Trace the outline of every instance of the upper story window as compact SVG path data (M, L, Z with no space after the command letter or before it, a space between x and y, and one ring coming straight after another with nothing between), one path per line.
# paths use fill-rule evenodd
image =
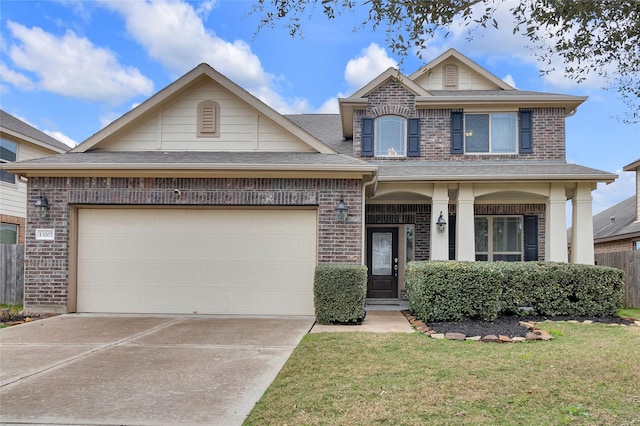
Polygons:
M516 119L516 113L501 113L479 114L471 113L473 114L465 114L464 132L465 138L465 152L470 153L515 153L517 144Z
M374 142L375 150L375 156L380 157L395 157L400 156L404 157L406 153L406 119L398 116L382 116L375 120Z
M375 119L371 118L362 118L362 126L361 157L380 157L393 158L416 157L420 156L420 118L405 118L401 116L391 115L385 115Z
M15 162L17 158L17 144L4 139L0 139L0 163L4 163ZM0 170L0 181L12 184L16 183L15 175L5 170Z
M199 103L197 109L197 137L218 137L220 134L220 107L218 103L214 101L207 100Z
M529 154L533 153L532 111L524 111L516 112L476 113L451 112L451 154L490 154Z

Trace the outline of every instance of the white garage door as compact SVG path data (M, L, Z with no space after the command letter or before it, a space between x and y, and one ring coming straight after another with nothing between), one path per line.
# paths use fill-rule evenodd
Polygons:
M289 315L313 315L313 279L316 257L317 214L315 210L243 209L157 209L80 209L78 213L77 312L149 313L191 313Z

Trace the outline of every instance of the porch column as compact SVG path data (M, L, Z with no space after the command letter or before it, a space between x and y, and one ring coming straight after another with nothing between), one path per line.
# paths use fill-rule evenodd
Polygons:
M593 229L591 183L578 183L575 192L572 202L572 239L571 262L574 263L588 264L593 265L595 262L594 255Z
M565 185L562 183L552 183L548 200L546 204L545 248L545 260L556 262L568 262L568 257L567 237L566 228L566 204Z
M438 232L436 223L441 212L446 222L448 222L448 203L449 199L448 194L448 189L446 184L435 184L434 186L432 200L431 225L430 254L431 260L448 260L449 256L449 234L447 229L443 232ZM450 226L448 223L446 227Z
M456 260L471 261L475 261L475 242L474 219L474 197L472 184L460 184L458 192L456 219Z

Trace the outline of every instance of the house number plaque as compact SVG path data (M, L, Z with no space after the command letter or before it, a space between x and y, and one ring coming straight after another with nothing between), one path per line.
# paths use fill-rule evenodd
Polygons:
M37 240L55 240L55 229L36 229L35 238Z

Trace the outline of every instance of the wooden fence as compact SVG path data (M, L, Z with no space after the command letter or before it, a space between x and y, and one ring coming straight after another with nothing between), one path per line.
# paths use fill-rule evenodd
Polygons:
M596 265L607 266L625 270L626 285L625 294L625 307L632 308L640 308L640 250L631 251L604 253L599 253L595 255Z
M14 305L23 303L24 281L24 245L20 244L0 244L0 303Z

